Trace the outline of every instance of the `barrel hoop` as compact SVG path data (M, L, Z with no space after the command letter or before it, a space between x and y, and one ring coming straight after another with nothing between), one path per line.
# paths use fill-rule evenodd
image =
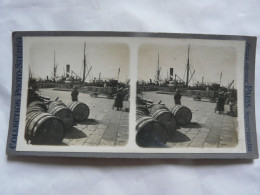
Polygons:
M70 109L73 110L74 110L77 105L79 105L79 103L77 102L72 102L71 106L70 104Z
M165 113L167 113L172 114L172 113L166 110L157 110L156 112L152 113L151 117L152 116L154 118L156 118Z
M56 107L52 110L49 112L54 115L58 114L58 112L60 112L62 110L69 110L69 108L62 106L58 106Z
M43 113L41 117L37 120L37 123L35 122L32 129L33 131L32 130L33 135L31 136L34 136L36 132L35 130L39 128L37 127L40 127L44 122L50 118L54 117L53 116L47 113Z
M176 113L180 108L181 110L181 107L185 107L181 105L177 105L173 107L172 110L172 111L175 115Z
M169 112L169 110L165 105L161 104L156 104L152 106L151 111L153 110L164 109L168 110Z
M73 111L78 105L82 104L78 102L74 102L73 107Z
M39 112L37 113L30 113L30 115L33 115L29 117L29 115L27 120L26 118L26 130L27 130L26 132L30 137L32 133L32 130L29 135L28 130L31 123L35 118L41 114L43 114Z
M48 116L47 116L40 119L41 121L42 122L38 123L39 124L35 126L35 130L37 129L47 121L47 120L56 118L57 120L57 118L52 116L52 115ZM33 137L34 136L35 136L36 131L34 131Z
M147 116L143 116L145 117L141 117L139 120L138 118L139 122L137 122L136 129L138 129L142 126L143 126L152 121L156 121L151 117Z

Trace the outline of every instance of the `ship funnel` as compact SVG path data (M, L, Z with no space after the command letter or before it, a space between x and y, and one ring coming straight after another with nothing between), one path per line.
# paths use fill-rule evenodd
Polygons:
M170 80L173 80L173 72L174 72L173 68L170 68Z
M66 77L69 77L70 75L70 65L68 63L66 66Z

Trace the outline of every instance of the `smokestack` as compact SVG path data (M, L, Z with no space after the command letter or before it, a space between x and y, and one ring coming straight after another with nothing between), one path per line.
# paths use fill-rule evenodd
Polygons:
M70 73L70 65L68 63L66 66L66 77L69 77Z
M173 80L173 68L170 68L170 80Z

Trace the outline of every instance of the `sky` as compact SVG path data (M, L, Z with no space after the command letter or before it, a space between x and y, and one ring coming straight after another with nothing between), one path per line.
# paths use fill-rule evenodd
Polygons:
M56 64L58 64L57 73L58 77L62 75L66 69L66 64L70 64L71 69L78 75L82 77L83 73L84 45L86 41L86 55L88 67L93 67L86 81L94 77L98 78L101 71L101 78L117 78L119 67L120 69L119 81L126 81L127 77L129 80L129 53L130 51L127 44L108 41L103 41L95 40L87 38L85 39L81 37L77 38L63 38L59 37L51 38L46 38L30 40L29 49L28 65L30 66L33 76L37 78L46 78L47 76L51 77L53 71L54 61L54 50L56 55Z
M186 77L184 77L187 63L188 55L188 48L190 44L190 58L191 71L195 71L194 75L189 84L190 85L194 85L197 81L201 82L204 75L204 83L209 82L220 83L220 76L222 71L221 85L227 86L232 80L235 80L234 84L236 85L237 75L237 58L237 49L232 42L230 45L226 43L222 44L211 44L209 40L208 44L200 44L200 42L193 42L185 41L182 43L175 43L173 44L164 42L164 43L156 42L158 43L146 43L139 47L138 56L138 80L149 81L150 77L153 81L154 80L156 73L158 61L158 53L159 55L159 65L161 68L161 78L164 79L167 77L167 70L170 75L170 68L174 68L174 75L177 74L180 78L185 80Z
M78 75L82 77L83 73L84 44L86 41L86 53L87 63L92 69L87 80L88 81L94 77L98 78L101 72L101 78L113 78L117 79L119 67L120 71L119 81L123 82L131 77L129 73L130 57L137 58L137 64L131 64L133 69L135 65L138 69L137 79L147 81L154 80L157 68L158 58L159 53L159 64L161 68L161 78L165 79L169 73L170 68L174 68L174 74L177 74L180 78L185 80L185 74L188 56L188 48L190 45L190 56L189 56L192 73L195 69L195 74L188 85L194 85L197 81L201 82L204 76L204 83L220 83L221 76L221 86L227 86L233 79L235 88L236 88L238 77L242 76L240 70L244 63L244 41L226 40L188 39L166 38L145 38L89 37L29 37L26 41L26 45L24 55L28 60L24 60L30 67L34 77L39 78L51 77L53 71L54 59L54 50L56 54L57 74L59 77L64 73L66 65L70 64L71 69ZM135 55L130 55L131 51Z

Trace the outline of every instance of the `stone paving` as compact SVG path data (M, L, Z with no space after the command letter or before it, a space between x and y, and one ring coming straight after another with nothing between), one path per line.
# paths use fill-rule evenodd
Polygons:
M192 120L190 124L184 127L178 128L176 132L172 133L168 138L167 147L197 147L201 148L218 147L234 147L237 143L237 118L229 116L225 114L218 114L214 112L216 104L205 101L195 101L189 97L182 97L182 105L184 105L191 109L192 113ZM108 146L123 146L127 144L129 133L129 112L112 110L112 107L114 100L102 97L96 98L90 97L90 95L85 93L79 93L79 101L86 103L90 109L89 119L84 122L75 124L72 129L68 132L63 140L64 145ZM174 105L173 95L165 94L156 94L156 92L144 92L143 96L145 99L149 99L155 103L162 100L162 103L169 107ZM65 103L70 102L71 100L70 91L58 91L50 89L41 89L40 91L41 95L50 97L52 99L58 97ZM123 106L129 108L129 102L125 101Z
M211 103L205 100L199 101L194 101L193 98L183 96L181 100L183 105L191 109L192 113L192 120L190 124L184 127L180 127L179 129L168 138L167 147L197 147L201 148L216 147L233 147L237 145L237 118L229 116L225 114L219 114L215 113L215 103ZM167 94L156 94L156 92L144 92L143 95L144 99L149 99L155 103L156 103L162 100L162 104L165 104L168 108L174 105L173 95Z
M88 120L81 123L76 123L73 127L65 136L63 140L63 145L76 145L107 146L122 146L126 144L128 140L128 136L129 132L128 130L129 126L129 113L124 111L118 111L111 109L114 102L114 99L108 99L104 97L92 98L89 94L83 93L79 93L79 101L84 103L88 105L90 109L90 114ZM65 104L71 101L70 91L59 91L51 89L40 89L40 95L48 97L52 100L58 97L62 100ZM129 108L129 102L124 100L124 108Z

